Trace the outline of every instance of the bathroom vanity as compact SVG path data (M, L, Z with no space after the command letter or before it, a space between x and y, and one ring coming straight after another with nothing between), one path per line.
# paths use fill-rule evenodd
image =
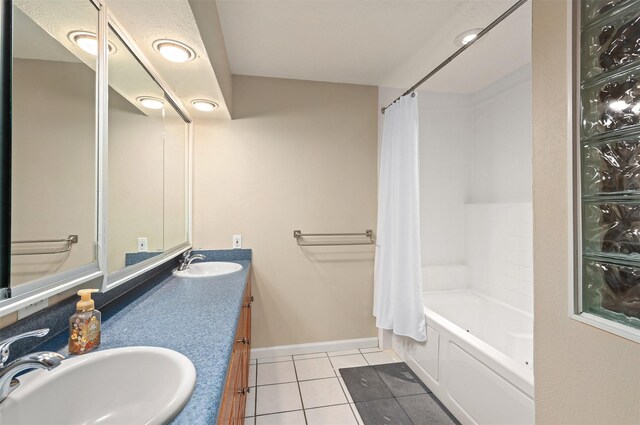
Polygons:
M230 250L226 251L202 251L206 261L229 261L242 265L242 270L221 276L192 278L175 277L168 267L155 277L126 291L123 295L105 303L100 298L111 293L97 295L97 307L102 313L102 342L97 351L125 347L159 347L173 350L184 355L192 362L196 372L195 386L191 398L171 423L176 424L242 424L249 387L248 381L251 331L251 308L252 302L250 277L251 263L251 250ZM40 346L32 347L31 351L57 351L68 357L67 344L68 332L64 330ZM58 328L55 322L60 319L63 328L66 320L63 306L59 312L54 306L43 321L54 329ZM27 319L19 324L23 328L34 329L43 325ZM74 402L61 393L59 403L61 413L66 410L61 406ZM115 376L123 371L113 370Z
M250 392L248 381L251 339L251 307L253 299L251 292L251 286L250 275L247 275L246 285L243 297L242 306L234 340L231 358L229 362L224 390L217 423L221 425L224 424L243 424L247 397Z

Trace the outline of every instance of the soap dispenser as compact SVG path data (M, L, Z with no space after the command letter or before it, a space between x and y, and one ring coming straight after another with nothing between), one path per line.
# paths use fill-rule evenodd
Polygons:
M70 331L69 342L69 353L73 355L78 354L83 354L91 351L100 345L101 313L95 309L95 301L91 298L91 294L98 291L97 289L81 289L76 294L81 297L80 301L76 304L76 312L69 320Z

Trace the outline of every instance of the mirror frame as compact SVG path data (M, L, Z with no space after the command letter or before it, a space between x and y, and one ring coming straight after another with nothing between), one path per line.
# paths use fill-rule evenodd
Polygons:
M12 17L12 6L11 2L1 1L0 6L0 93L1 98L0 105L0 205L11 205L11 152L12 148L11 133L11 77L12 55ZM0 214L0 301L10 296L10 253L11 231L11 220L10 209L3 208Z
M99 37L99 43L106 47L108 40L109 28L116 34L157 84L163 89L166 99L172 108L180 115L187 125L185 137L187 150L185 168L187 174L185 178L186 203L185 208L187 219L185 225L186 229L187 241L156 256L108 274L107 242L108 216L106 195L108 191L107 164L107 145L102 153L105 162L102 170L103 192L103 204L104 208L100 208L104 219L103 225L105 225L103 242L104 249L100 251L104 267L105 275L102 287L102 293L110 290L172 259L191 248L191 225L192 209L191 205L192 133L193 122L186 109L157 71L135 43L130 35L113 14L108 13L108 19ZM101 130L106 134L108 121L108 98L106 98L103 110L105 127ZM108 96L108 80L103 88L105 97ZM107 56L106 48L99 50L102 56ZM108 65L108 58L101 57L103 64ZM103 75L108 75L108 69L104 69ZM108 136L104 138L108 141Z
M6 287L0 286L0 317L11 313L92 280L101 280L101 291L106 292L172 259L192 247L192 168L193 124L186 108L135 43L132 38L108 9L108 0L89 0L98 10L98 53L96 77L96 124L97 214L97 260L75 269L50 275L20 286L13 291L8 287L10 278L11 219L10 208L3 208L0 214L0 283ZM186 145L185 180L186 242L170 249L157 256L107 275L108 265L107 250L108 216L107 202L108 186L108 63L107 41L109 28L114 31L158 85L162 88L168 101L186 123L185 138ZM2 138L0 145L0 202L4 205L10 205L11 193L11 149L10 102L12 53L12 13L13 1L2 1L0 5L0 22L2 29L0 36L0 76L2 100L0 107L0 129Z

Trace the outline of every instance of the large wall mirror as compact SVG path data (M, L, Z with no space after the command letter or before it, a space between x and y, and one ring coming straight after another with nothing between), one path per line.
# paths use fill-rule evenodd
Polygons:
M107 36L112 52L109 57L109 99L108 206L108 273L118 277L122 269L139 264L187 243L186 224L187 213L186 196L187 124L169 100L164 91L141 64L111 27Z
M168 260L189 247L189 149L190 121L184 108L111 16L88 0L15 0L9 3L12 16L10 20L0 19L4 35L11 35L11 48L3 48L2 53L12 52L11 76L11 87L2 86L3 93L12 92L10 137L2 137L2 221L0 301L0 316L93 279L104 278L103 290L110 289L155 265ZM10 186L10 206L6 195Z
M33 289L33 283L46 277L78 269L90 264L97 270L97 228L96 85L98 10L88 0L69 0L53 2L44 2L36 0L15 0L13 7L12 129L11 194L11 239L10 286L15 296Z

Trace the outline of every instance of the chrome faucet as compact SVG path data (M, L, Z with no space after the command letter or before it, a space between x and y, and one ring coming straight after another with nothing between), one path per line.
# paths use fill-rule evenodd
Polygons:
M206 258L204 255L200 254L196 254L190 255L192 254L192 250L187 250L183 255L179 263L178 271L183 271L187 269L193 261L198 260L204 261Z
M64 358L61 354L54 352L38 352L25 355L16 359L10 363L5 365L8 360L10 355L9 348L13 342L29 337L42 337L48 334L49 329L41 329L34 331L25 333L12 337L0 342L0 403L2 403L14 389L18 387L20 383L18 379L14 378L20 372L31 369L45 369L50 370L59 366Z

